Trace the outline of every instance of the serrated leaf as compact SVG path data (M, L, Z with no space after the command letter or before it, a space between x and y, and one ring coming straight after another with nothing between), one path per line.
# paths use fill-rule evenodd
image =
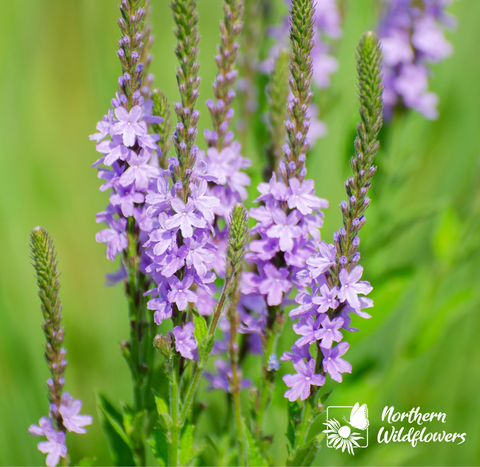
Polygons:
M198 312L194 311L193 310L194 318L194 326L195 324L194 333L195 338L197 341L197 343L199 343L206 337L208 333L208 329L207 324L204 318Z
M152 433L152 437L148 441L152 449L153 454L156 459L161 466L165 466L168 465L169 451L169 442L166 433L163 431L158 429L154 429Z
M314 460L317 454L321 447L321 441L325 435L323 434L317 436L313 438L308 442L294 449L288 458L286 462L286 466L310 466Z
M199 364L203 366L205 364L212 349L215 341L215 335L211 335L206 337L200 342L199 347Z
M194 431L194 425L187 425L183 431L180 441L180 452L179 457L180 465L184 466L189 465L194 457L193 441Z
M245 447L247 459L246 460L246 465L251 466L268 466L267 462L263 458L258 451L257 447L253 438L247 426L243 423L244 432L245 436Z
M134 465L134 461L132 451L130 448L128 438L123 430L123 421L122 416L107 400L104 396L97 394L97 402L100 413L101 426L107 440L112 458L113 464L117 466L130 466Z
M286 435L290 445L290 449L294 449L295 447L297 423L299 419L301 410L299 405L297 401L293 402L288 402L288 420L287 433Z
M155 401L159 418L159 422L163 429L169 431L172 425L172 421L167 404L163 398L157 395L155 397Z

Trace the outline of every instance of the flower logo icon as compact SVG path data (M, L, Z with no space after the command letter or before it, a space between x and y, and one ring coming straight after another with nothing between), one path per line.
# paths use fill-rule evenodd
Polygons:
M333 406L327 408L327 418L324 424L328 427L324 432L327 436L327 447L337 449L342 449L342 453L346 450L352 455L354 455L354 449L359 448L363 448L368 446L368 428L369 424L368 415L368 409L366 404L361 405L357 403L353 406ZM349 418L347 419L345 414L349 414ZM344 422L338 421L343 419Z

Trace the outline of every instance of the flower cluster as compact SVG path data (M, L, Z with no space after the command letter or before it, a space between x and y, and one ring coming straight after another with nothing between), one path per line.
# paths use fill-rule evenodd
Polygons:
M42 417L38 426L34 425L30 426L29 433L36 436L45 436L48 441L39 442L38 448L41 452L47 454L46 463L49 467L55 467L62 457L67 457L67 448L65 442L65 430L81 434L87 433L84 426L92 423L92 417L87 415L79 415L82 404L80 400L74 400L67 392L62 394L65 382L64 373L67 365L66 356L66 350L63 346L64 336L64 329L61 324L61 313L62 307L58 294L59 287L56 256L52 239L44 229L37 227L32 231L30 239L33 264L36 271L39 294L44 321L42 325L46 340L45 356L51 375L47 382L50 403L49 410L49 417Z
M152 58L147 53L153 42L152 36L148 36L149 26L145 23L148 11L136 2L123 0L120 6L122 16L119 20L119 25L123 35L119 42L118 56L121 62L123 72L118 81L118 91L115 98L111 100L112 108L97 126L98 132L90 136L91 140L96 141L96 150L103 155L92 166L96 167L103 163L106 168L100 168L98 176L106 182L99 189L103 191L111 189L109 204L105 210L97 215L97 222L104 222L109 226L96 235L97 241L107 244L107 258L113 261L118 253L126 252L129 242L129 235L141 236L140 231L146 232L150 230L144 207L145 196L159 174L158 157L162 155L157 143L159 136L155 134L148 134L148 124L161 124L162 118L152 116L153 100L143 98L145 94L149 94L150 76L144 84L143 77ZM131 241L139 244L143 240L132 237ZM120 273L117 278L123 278Z
M426 0L422 2L415 2L411 0L388 0L378 30L381 41L384 58L384 94L385 112L387 117L391 116L395 107L402 104L406 107L416 110L429 119L435 119L438 115L437 105L439 97L434 93L428 91L429 64L437 63L443 60L452 53L452 46L444 37L442 26L454 27L455 23L454 18L444 12L452 0Z
M378 149L378 135L382 125L382 108L381 57L378 40L371 32L362 37L358 47L357 70L359 81L359 90L361 123L357 125L358 136L355 141L355 155L351 160L351 166L354 176L349 178L345 184L348 200L341 203L344 227L335 232L333 245L320 241L317 255L306 260L307 268L299 274L305 278L305 288L299 290L295 300L299 306L290 312L290 317L298 322L293 325L294 332L301 337L295 342L291 352L286 352L281 359L292 361L297 374L284 376L284 382L291 388L284 394L290 401L307 399L311 393L311 386L320 386L324 384L327 372L334 381L342 382L342 373L351 372L351 364L341 358L350 346L343 338L342 330L355 331L350 325L352 312L365 319L371 316L361 310L373 306L373 301L364 296L373 290L369 283L361 280L363 269L358 263L360 256L357 250L360 243L358 233L365 223L365 212L371 202L367 195L376 169L372 162ZM316 358L311 357L310 344L315 344Z
M205 137L208 147L207 151L199 153L199 159L205 161L208 173L216 178L215 182L210 185L210 194L218 199L220 203L214 208L215 218L213 223L215 230L215 241L219 251L218 258L215 268L217 274L223 276L225 266L224 261L226 249L226 228L218 223L219 218L227 220L234 206L247 198L246 186L250 185L250 179L243 170L251 165L251 161L241 156L241 144L234 140L234 133L229 130L230 123L234 115L232 104L236 94L234 88L238 73L235 69L239 48L238 39L243 27L242 19L243 13L243 0L226 0L223 5L224 11L224 17L220 24L221 40L215 60L217 65L218 72L213 84L214 100L208 99L206 104L211 116L213 130L205 129Z
M190 304L202 303L202 314L210 315L216 302L209 299L216 276L211 270L217 258L212 236L213 231L212 224L215 217L214 210L219 204L219 200L208 193L208 182L214 182L216 178L207 173L207 163L197 158L198 148L195 141L200 113L194 109L199 94L198 89L199 84L197 56L198 52L197 15L194 2L188 4L188 9L182 2L176 1L171 4L176 25L175 34L178 40L175 52L181 65L177 70L177 79L182 100L174 105L178 121L172 138L177 157L170 157L167 171L160 169L156 185L146 197L147 209L147 218L151 224L148 240L143 244L150 263L145 269L157 286L146 293L154 297L147 302L148 309L153 310L155 323L160 325L165 319L172 318L175 325L173 332L177 352L187 359L194 359L197 345L194 335L194 322L185 323L185 312Z
M92 423L92 417L88 415L79 415L83 403L79 400L75 400L67 392L62 396L62 401L59 407L53 404L50 406L51 412L50 417L42 417L39 421L39 425L30 425L28 432L35 436L45 436L48 441L41 441L37 446L40 452L47 454L46 465L50 467L54 467L60 462L60 457L67 458L67 447L65 443L65 430L55 429L51 421L60 415L63 427L70 432L81 434L85 434L87 430L83 427Z
M207 300L212 293L211 285L217 276L211 271L216 260L216 248L212 241L211 226L214 216L213 210L219 203L217 198L207 195L207 180L211 178L205 175L206 165L201 160L189 175L189 189L190 193L184 202L182 186L179 180L175 181L174 168L178 167L178 160L174 156L170 160L170 170L164 171L157 180L157 189L155 193L151 193L146 196L148 218L155 224L145 245L150 262L146 270L158 286L149 292L154 296L147 304L148 308L155 311L154 318L158 326L164 320L172 317L173 306L180 312L186 310L189 303L200 305L201 314L207 315L212 312L215 301ZM193 334L193 327L191 331L184 328L186 335L180 334L181 329L174 330L178 351L186 358L192 358L189 350L182 351L178 347L179 340L189 340Z
M138 91L138 98L135 106L128 112L121 104L121 97L112 100L113 109L97 126L98 132L90 137L97 142L96 148L103 156L94 163L94 168L102 163L108 168L99 168L99 177L106 181L100 188L101 192L111 188L109 204L105 210L97 215L97 222L104 222L108 223L108 228L100 231L96 236L97 241L107 243L107 258L113 261L118 254L123 252L128 247L127 224L127 218L133 217L142 230L147 232L150 230L146 219L144 205L146 193L159 175L157 154L162 154L156 143L158 136L148 134L147 122L161 122L158 117L151 116L152 100L145 100Z

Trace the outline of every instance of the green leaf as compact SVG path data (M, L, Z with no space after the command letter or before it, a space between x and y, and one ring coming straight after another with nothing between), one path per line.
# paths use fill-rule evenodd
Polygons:
M107 400L103 395L97 393L97 403L100 410L100 419L102 428L108 443L114 465L119 466L131 466L135 464L130 446L130 442L123 428L123 420L122 416Z
M152 437L148 441L152 449L153 454L156 459L161 466L165 466L168 465L169 451L170 448L168 439L166 433L163 431L158 429L154 429L152 433Z
M200 342L199 347L199 364L203 366L205 364L212 349L215 341L215 335L211 335L206 337Z
M296 431L300 415L301 410L299 405L297 401L293 402L288 402L288 420L287 433L286 435L290 445L290 450L295 448L296 435Z
M194 318L194 323L195 327L194 332L195 339L197 340L197 343L199 343L207 336L208 332L208 328L205 319L198 312L194 311L193 310Z
M187 425L183 431L180 441L180 452L179 457L180 465L184 466L189 465L195 456L193 446L194 425Z
M324 436L323 432L322 434L317 436L313 438L308 442L294 449L288 458L286 462L286 466L310 466L314 460L317 454L321 447L321 442Z
M167 404L163 398L155 394L155 401L159 418L159 422L164 430L169 431L172 425L172 421Z
M78 467L89 467L94 466L96 461L97 461L97 458L93 457L95 458L84 458L78 463Z
M267 462L263 458L258 451L257 447L253 438L247 426L243 423L245 438L245 447L247 459L246 465L251 466L268 466Z

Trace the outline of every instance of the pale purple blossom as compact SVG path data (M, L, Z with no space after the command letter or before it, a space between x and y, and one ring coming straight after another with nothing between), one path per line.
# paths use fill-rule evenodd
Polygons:
M172 276L169 280L169 284L171 288L170 292L168 292L168 299L170 303L175 303L180 311L184 311L187 307L189 302L194 304L197 300L197 294L189 289L193 282L193 276L186 276L181 282L176 276Z
M134 146L137 136L144 136L147 132L147 124L139 120L142 115L142 107L138 105L132 108L129 113L124 107L117 107L115 110L115 116L118 121L114 126L113 129L114 134L122 135L124 144L125 146L130 147Z
M62 417L63 424L68 431L80 434L86 433L84 426L92 424L93 418L88 415L79 415L82 405L82 400L76 400L67 393L65 393L62 398L62 402L58 410Z
M293 375L289 374L283 376L283 380L290 389L286 391L284 396L289 399L292 403L300 397L301 401L308 398L310 394L311 386L322 386L325 382L325 377L320 374L315 374L315 361L311 359L306 362L303 360L299 360L293 364L297 373Z
M435 119L438 115L438 95L428 91L429 64L434 64L443 60L452 54L453 50L452 45L445 39L443 26L452 27L455 22L444 12L452 0L426 0L418 5L412 0L387 0L379 27L379 34L382 46L384 73L384 99L385 111L387 118L393 114L395 106L402 105L416 110L429 119Z
M194 329L195 327L193 322L189 322L184 325L183 329L179 326L175 326L172 331L175 337L175 348L184 358L189 359L193 359L194 357L193 351L197 348L197 343L194 337Z
M231 389L230 383L232 378L232 372L231 367L229 363L222 359L216 359L215 364L216 374L209 372L205 372L204 377L211 383L207 390L219 389L229 393ZM241 378L241 373L240 376L241 381L240 388L242 390L251 386L251 382L249 380Z
M338 297L341 302L347 301L350 306L355 309L360 309L360 302L357 294L362 294L366 295L372 291L373 289L367 281L359 281L363 273L363 266L358 265L353 268L349 274L345 269L340 270L339 278L341 285L340 291L338 293Z
M338 307L339 303L335 298L340 290L335 286L330 290L327 285L323 284L320 288L320 295L314 296L312 299L312 303L319 306L316 310L317 313L324 313L331 309L335 309Z
M114 261L117 254L122 252L128 246L128 240L125 232L126 228L126 219L123 218L118 220L112 219L110 223L111 228L107 229L104 229L96 234L96 238L97 242L107 243L107 258L112 261Z
M322 241L319 245L318 255L307 260L307 265L311 268L309 268L311 277L315 278L324 273L332 266L335 264L336 253L335 246Z
M329 317L323 314L323 319L318 318L321 322L321 326L315 334L316 340L321 340L321 347L325 349L330 349L333 342L340 342L343 338L343 334L338 330L343 327L344 322L344 318L338 317L334 318L330 321Z
M195 212L194 201L190 198L186 204L180 198L173 198L170 202L175 214L166 221L166 228L170 230L176 228L180 228L183 237L186 238L193 236L193 227L201 228L206 226L206 222L205 219Z
M263 271L265 275L261 280L258 289L262 294L267 296L267 303L271 306L278 305L282 302L283 294L288 292L291 290L292 286L291 282L287 279L289 274L288 269L284 268L277 269L273 264L267 263L263 266Z
M41 417L39 424L41 426L31 425L29 429L29 433L38 436L45 436L48 441L39 442L37 446L38 450L44 454L47 454L46 461L46 465L49 467L56 467L60 461L60 458L66 458L67 454L67 448L65 444L65 433L62 431L57 431L53 428L51 420L46 417Z
M350 363L340 357L344 355L349 348L349 344L346 342L341 342L334 347L330 349L322 348L322 352L324 357L322 361L324 370L329 374L332 379L338 382L342 382L342 373L351 373L352 367Z

